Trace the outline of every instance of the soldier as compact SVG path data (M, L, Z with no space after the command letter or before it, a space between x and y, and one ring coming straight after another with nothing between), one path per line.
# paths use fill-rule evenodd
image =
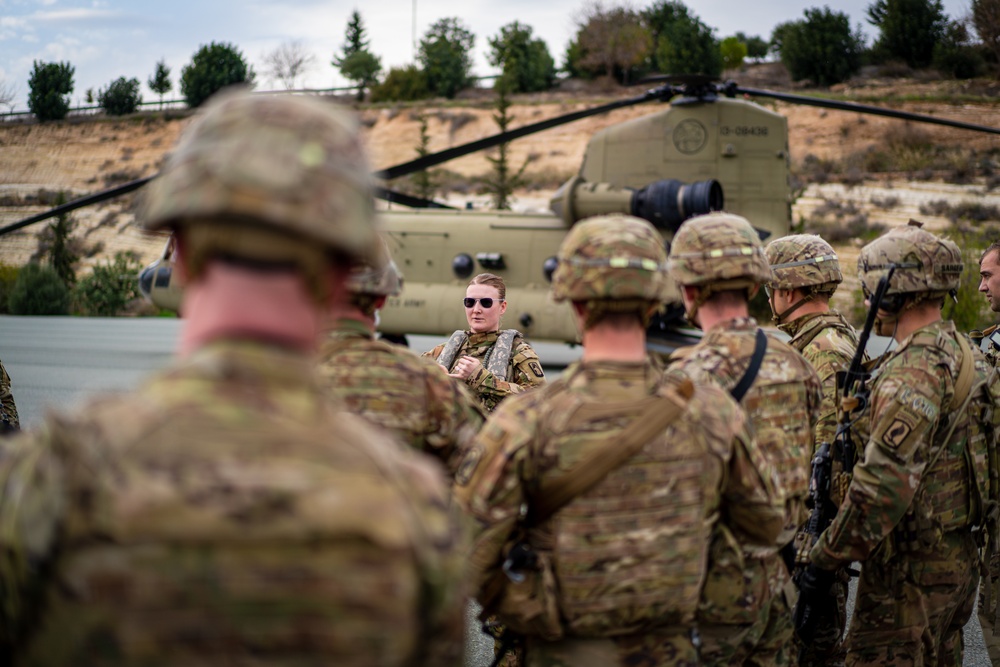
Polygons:
M221 93L211 101L148 189L139 220L146 230L171 229L177 235L177 274L187 283L179 362L128 395L98 399L76 414L51 417L37 433L6 441L0 459L0 641L21 665L456 665L462 658L464 600L455 578L463 549L448 507L447 487L437 465L405 450L359 418L340 412L319 387L312 360L330 302L343 298L348 268L359 259L374 261L376 239L367 164L354 119L327 102L299 97Z
M980 274L981 280L978 290L985 294L991 310L995 312L1000 312L1000 241L995 241L983 253L980 260ZM979 346L992 366L996 367L1000 361L1000 325L995 324L982 331L974 331L969 334ZM1000 653L998 653L998 660L1000 660Z
M420 357L403 347L375 339L376 314L384 305L388 296L398 295L402 289L402 276L383 242L384 266L380 269L368 265L355 269L348 280L349 302L335 309L331 319L334 325L321 349L320 373L331 393L344 401L349 410L390 431L411 447L435 455L454 476L460 456L470 447L484 420L484 413L475 399L464 386L446 377L434 362Z
M611 214L576 224L562 243L553 280L554 299L570 300L582 333L583 356L554 383L504 402L490 419L458 473L456 495L482 527L470 559L483 608L526 637L526 664L572 667L697 665L695 617L710 543L739 539L762 545L771 544L782 527L782 509L772 500L770 482L758 474L765 462L754 459L745 414L725 392L712 385L693 385L684 375L664 375L645 350L645 326L668 294L663 240L648 222L629 216Z
M16 431L20 428L18 415L14 399L11 388L11 380L1 361L0 363L0 435L8 434Z
M963 660L962 628L971 616L980 565L979 547L988 533L995 541L996 467L996 435L1000 414L993 406L1000 395L1000 383L983 357L941 314L944 298L957 290L963 257L955 244L932 235L915 223L894 229L862 248L857 265L866 296L874 294L878 282L893 270L884 299L878 304L877 333L893 336L898 346L882 360L870 392L870 437L838 515L810 553L811 563L802 580L802 590L824 590L837 567L853 561L863 561L855 608L847 638L847 665L961 665Z
M992 550L987 554L989 561L989 577L980 585L978 604L978 614L986 648L993 663L1000 664L1000 633L996 629L998 610L1000 603L1000 550ZM983 253L980 260L980 282L979 291L985 294L991 310L1000 313L1000 241L995 241ZM979 345L987 360L995 369L1000 363L1000 331L995 324L982 331L974 331L969 334L974 342Z
M836 373L848 369L858 344L858 334L839 312L830 308L830 299L843 279L837 255L831 246L819 236L802 234L783 237L768 244L765 250L772 272L772 279L765 287L777 327L791 336L790 345L804 356L817 371L823 386L823 398L819 417L813 433L813 455L822 443L829 443L836 480L832 501L839 506L843 497L837 497L836 489L846 490L843 474L843 454L836 445L839 400ZM849 577L844 570L835 585L835 614L819 622L815 637L798 656L799 667L843 665L844 656L841 641L846 625L846 606ZM808 551L808 536L801 532L796 539L799 565L803 563Z
M476 275L470 282L463 302L469 329L455 331L447 343L438 346L423 355L433 358L454 378L464 381L475 393L487 411L492 412L501 401L507 397L542 385L546 381L537 355L520 332L514 329L500 330L501 319L507 308L505 283L501 277L488 273Z
M721 542L711 556L704 603L699 618L704 664L788 664L793 631L791 612L795 595L789 572L794 556L793 538L806 519L813 431L822 399L820 379L807 360L790 346L766 335L749 315L749 302L762 284L771 280L771 270L757 233L745 218L725 213L715 213L688 219L675 234L670 251L670 275L680 288L688 319L705 331L702 341L671 356L671 369L680 370L700 381L716 381L742 404L752 424L759 458L768 460L784 511L784 527L777 541L765 547Z

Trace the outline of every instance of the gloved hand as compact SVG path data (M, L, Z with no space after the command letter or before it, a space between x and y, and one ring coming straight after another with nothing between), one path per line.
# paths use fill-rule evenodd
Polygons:
M831 588L838 577L835 571L821 569L810 563L800 573L796 579L799 589L799 597L794 614L795 632L804 643L810 642L815 634L819 619L826 617L835 603L835 597L831 592Z

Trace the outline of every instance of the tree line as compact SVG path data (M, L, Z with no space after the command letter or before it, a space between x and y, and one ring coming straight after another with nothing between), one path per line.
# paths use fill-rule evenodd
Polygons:
M941 0L875 0L867 7L866 20L879 31L872 45L868 45L860 25L852 27L847 14L826 7L806 9L801 18L776 25L768 39L740 32L722 39L680 0L657 0L642 10L626 5L590 4L577 19L577 30L558 68L545 42L534 36L532 27L515 20L488 39L490 64L500 70L496 85L508 93L544 91L555 86L559 72L582 79L605 77L626 85L652 73L699 74L715 78L750 61L780 59L794 80L826 86L851 78L864 64L897 65L911 69L935 68L948 77L969 78L1000 70L1000 0L972 0L970 15L954 19L945 14ZM437 20L421 38L415 64L383 70L381 58L373 52L360 11L354 10L347 24L344 41L330 64L357 87L358 100L405 101L436 97L452 98L473 83L472 55L476 37L457 16ZM201 46L181 72L179 89L187 105L195 108L223 86L238 84L253 86L257 76L237 46L214 42ZM29 81L29 108L39 120L61 119L67 115L75 70L69 62L35 62ZM314 62L298 40L283 44L263 57L266 75L290 88ZM87 90L87 102L95 102L111 115L133 113L142 101L139 79L120 77L95 94ZM173 89L170 69L161 59L146 84L161 98Z

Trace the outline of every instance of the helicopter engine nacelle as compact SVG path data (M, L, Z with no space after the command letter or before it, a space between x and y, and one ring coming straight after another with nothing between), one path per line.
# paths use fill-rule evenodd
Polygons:
M620 187L607 183L588 183L579 175L564 184L551 199L551 210L569 226L585 218L612 213L624 213L645 219L662 231L673 234L684 221L693 216L721 210L724 206L724 196L721 184L715 178L689 184L673 179L661 179L639 189Z

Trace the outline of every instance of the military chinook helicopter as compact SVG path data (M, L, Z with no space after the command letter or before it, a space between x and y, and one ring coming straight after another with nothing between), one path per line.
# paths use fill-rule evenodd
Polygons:
M470 277L484 270L502 276L507 284L508 315L505 325L518 328L531 340L576 342L577 331L568 305L553 302L548 292L559 246L569 227L585 217L614 212L630 213L653 222L668 241L682 222L691 216L723 209L747 217L764 237L788 234L791 221L787 119L746 98L758 97L999 134L999 129L877 107L741 87L733 82L721 84L703 76L674 77L641 95L532 124L385 169L374 175L384 182L574 120L645 102L670 102L668 107L597 132L589 141L580 171L553 195L550 214L458 210L382 187L378 197L410 208L379 212L392 255L406 277L403 294L390 299L381 313L380 330L384 336L404 343L406 334L447 335L466 326L464 311L458 306ZM139 281L143 292L160 306L177 310L181 291L171 283L171 244L168 240L162 258L143 271ZM678 296L651 325L651 339L668 348L690 341L681 329L683 317ZM150 179L142 179L65 205L0 229L0 234L76 208L137 189Z

